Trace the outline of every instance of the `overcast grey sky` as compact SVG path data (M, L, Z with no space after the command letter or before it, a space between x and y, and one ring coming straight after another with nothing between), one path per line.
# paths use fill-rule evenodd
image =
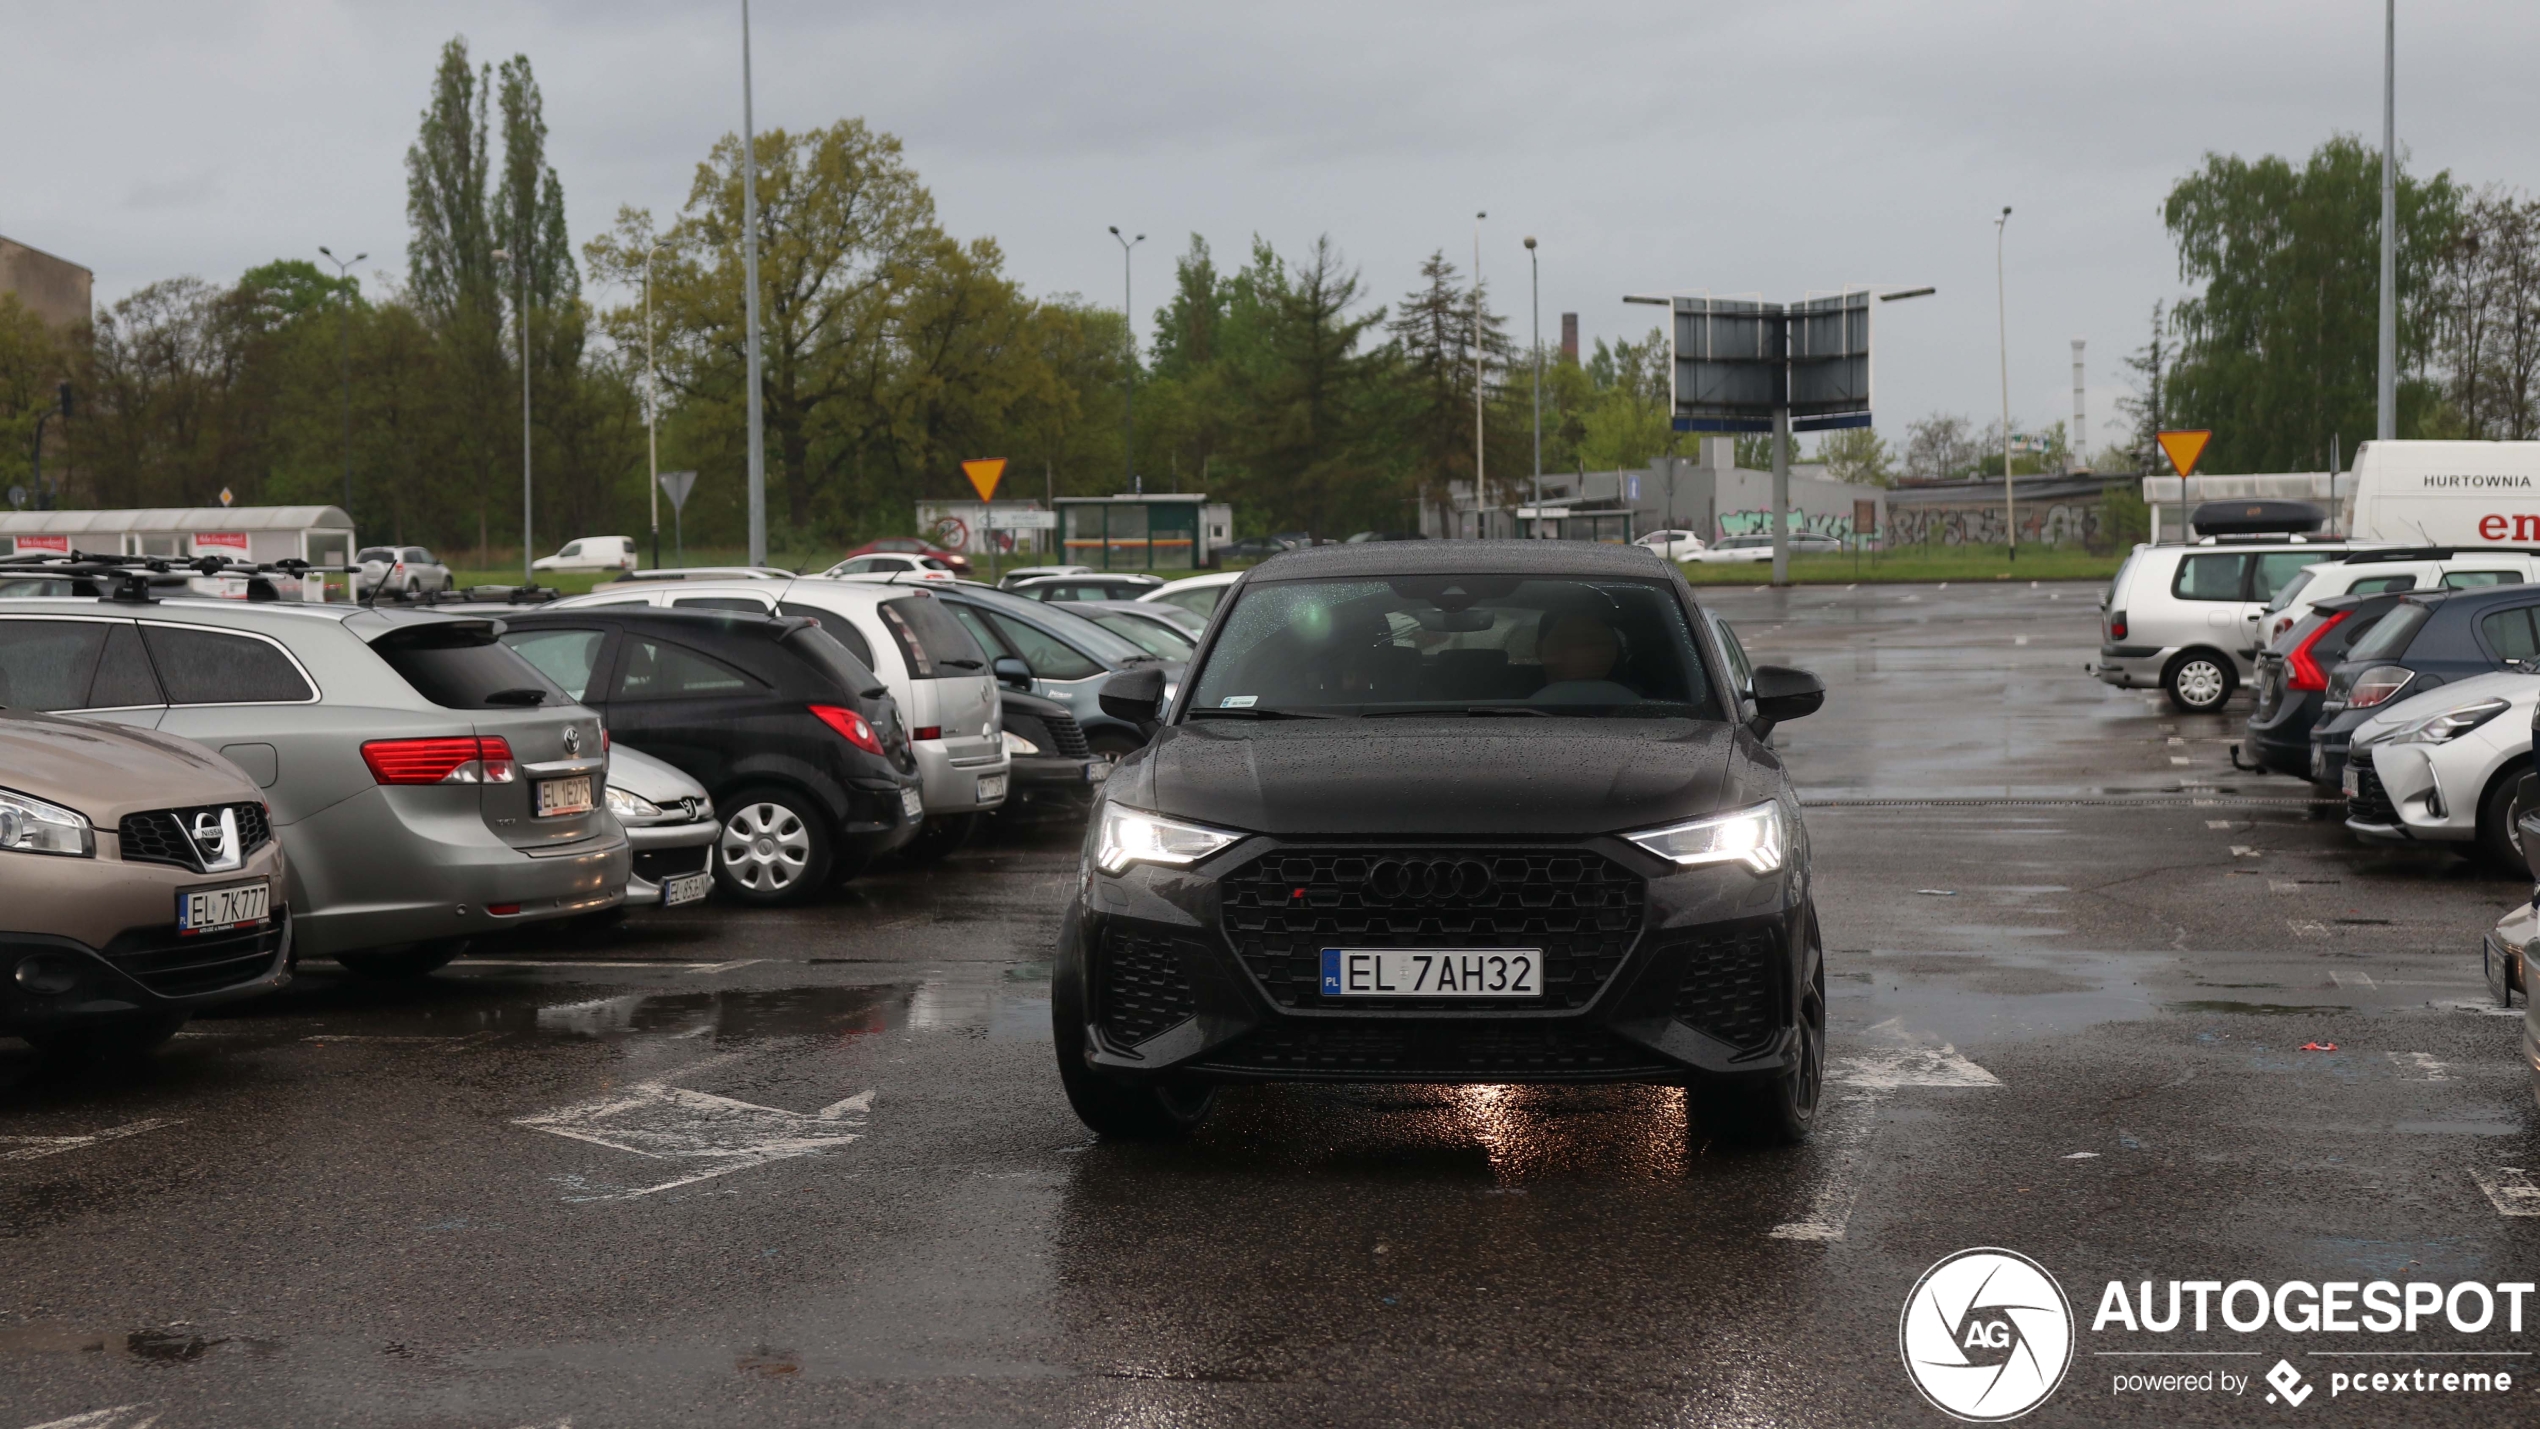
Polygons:
M1879 328L1879 426L1890 435L1934 409L1985 419L1998 408L1993 218L2006 203L2011 407L2023 427L2069 414L2069 339L2089 339L2093 439L2105 440L2121 354L2142 343L2150 304L2179 290L2157 209L2170 183L2209 151L2303 154L2338 129L2378 136L2381 6L2371 0L1893 0L1883 3L1293 1L1270 5L763 0L754 6L758 123L803 128L853 114L900 136L956 235L994 234L1026 287L1118 303L1122 263L1105 225L1150 234L1136 267L1143 320L1192 231L1231 261L1257 232L1289 252L1328 232L1390 303L1434 247L1469 265L1476 209L1495 298L1525 332L1524 234L1540 238L1545 333L1572 309L1589 338L1645 332L1657 310L1622 306L1625 291L1694 290L1788 296L1849 283L1937 284L1939 296L1886 309ZM10 75L0 94L0 233L93 267L101 302L178 273L225 281L252 264L329 245L403 275L403 163L439 44L464 32L481 60L527 52L539 73L577 245L628 202L673 213L711 140L740 124L737 3L139 3L0 0ZM2526 0L2401 4L2399 133L2417 168L2540 188L2539 4Z

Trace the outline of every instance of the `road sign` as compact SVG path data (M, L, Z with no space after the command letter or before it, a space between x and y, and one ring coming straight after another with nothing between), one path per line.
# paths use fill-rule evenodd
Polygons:
M983 502L991 501L1007 463L1005 458L967 460L961 463L963 471Z
M221 505L225 508L233 505L233 494L230 488L224 487L220 492L218 498Z
M991 530L1055 530L1057 526L1057 513L1043 510L991 509L988 514L987 524Z
M2212 435L2210 430L2165 430L2157 433L2157 440L2169 458L2177 474L2183 479L2193 475L2196 466Z
M684 509L684 503L693 488L697 475L694 469L659 473L659 481L662 489L677 511Z

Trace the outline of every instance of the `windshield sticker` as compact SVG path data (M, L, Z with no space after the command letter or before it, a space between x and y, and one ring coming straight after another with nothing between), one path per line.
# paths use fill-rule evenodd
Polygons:
M1230 709L1254 707L1258 697L1251 695L1224 696L1218 707Z

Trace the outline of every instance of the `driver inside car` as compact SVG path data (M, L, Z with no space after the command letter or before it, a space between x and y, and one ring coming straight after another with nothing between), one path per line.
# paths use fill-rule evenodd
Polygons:
M1639 702L1640 693L1609 678L1624 654L1623 637L1599 616L1583 611L1547 612L1538 639L1539 657L1549 682L1530 698L1537 703L1612 705Z

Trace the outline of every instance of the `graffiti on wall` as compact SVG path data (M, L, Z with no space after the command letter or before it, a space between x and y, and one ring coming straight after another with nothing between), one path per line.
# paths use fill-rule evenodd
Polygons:
M2001 503L1982 505L1890 507L1886 545L1891 549L1912 545L1943 545L2004 544L2006 527ZM2037 545L2088 544L2104 538L2105 508L2096 500L2025 504L2018 508L2020 543Z
M1854 535L1854 520L1850 514L1828 514L1793 511L1790 515L1790 529L1795 532L1804 532L1845 539ZM1720 513L1718 517L1719 534L1724 537L1750 535L1769 535L1771 530L1771 511L1764 509Z

